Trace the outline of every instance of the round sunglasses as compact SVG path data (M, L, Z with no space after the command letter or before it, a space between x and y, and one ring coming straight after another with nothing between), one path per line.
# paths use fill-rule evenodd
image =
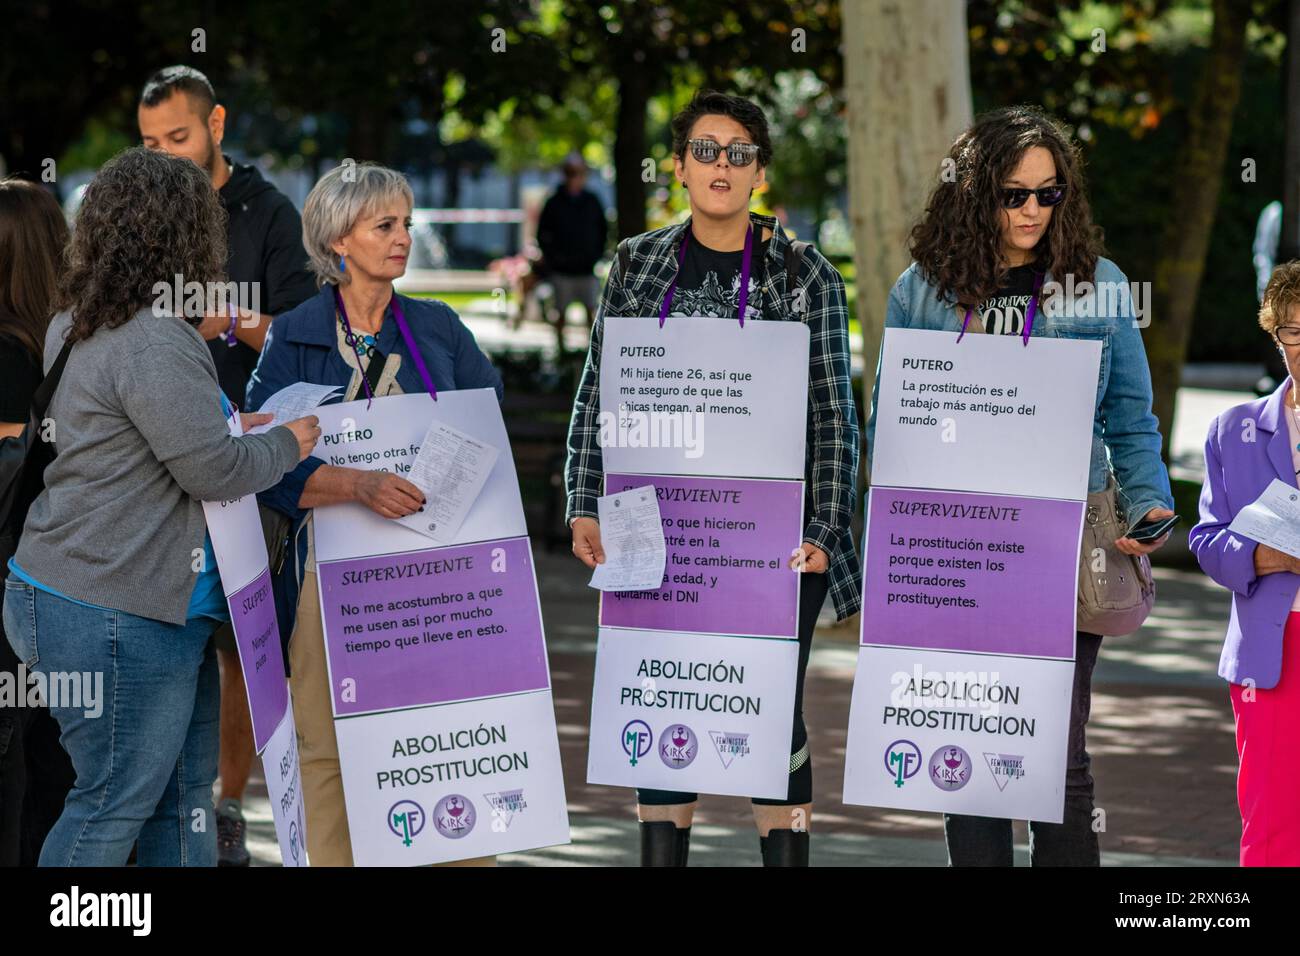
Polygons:
M1019 188L1003 188L1000 192L1002 207L1010 209L1019 208L1025 204L1031 194L1035 195L1040 206L1049 207L1057 205L1064 200L1067 189L1066 184L1056 184L1035 189Z
M732 142L725 148L728 161L732 166L743 167L752 163L758 155L759 148L756 144L743 142ZM689 139L688 143L693 157L701 163L710 164L714 162L723 148L716 141L709 139Z

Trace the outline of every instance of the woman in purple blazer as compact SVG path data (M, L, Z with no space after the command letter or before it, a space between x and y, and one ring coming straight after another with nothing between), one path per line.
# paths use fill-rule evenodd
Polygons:
M1278 267L1267 286L1259 316L1260 325L1273 336L1285 360L1290 375L1272 395L1234 407L1220 415L1211 426L1206 444L1206 479L1200 499L1200 522L1190 533L1190 545L1205 573L1233 592L1232 609L1218 673L1230 683L1239 758L1238 798L1243 824L1240 859L1241 865L1300 866L1300 765L1292 752L1300 724L1300 560L1231 531L1228 526L1242 509L1257 499L1275 478L1295 487L1300 470L1300 395L1293 386L1300 377L1300 261Z

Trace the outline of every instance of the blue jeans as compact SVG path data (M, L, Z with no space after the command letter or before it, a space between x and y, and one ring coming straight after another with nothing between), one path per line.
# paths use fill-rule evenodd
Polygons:
M60 815L46 839L38 862L42 866L124 866L134 844L140 866L215 866L216 838L211 789L217 773L219 688L215 651L208 640L217 623L203 618L178 626L117 611L81 605L11 578L5 581L3 624L11 647L28 669L44 674L99 674L103 684L97 708L86 709L86 700L51 700L50 710L60 726L62 744L71 758L77 779Z

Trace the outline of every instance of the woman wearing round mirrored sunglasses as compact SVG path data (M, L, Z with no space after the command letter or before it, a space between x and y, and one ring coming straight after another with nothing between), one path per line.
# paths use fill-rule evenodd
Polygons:
M599 373L606 316L659 315L688 321L698 317L805 322L810 333L805 521L802 545L789 566L802 574L797 615L799 646L788 783L784 797L751 800L764 866L808 866L814 779L808 735L803 718L803 687L813 631L821 608L828 597L842 620L860 608L860 569L849 526L855 505L859 434L851 387L844 282L829 261L811 246L796 260L791 242L776 219L750 211L751 196L763 183L772 152L767 122L759 106L737 96L702 90L672 121L675 178L689 195L690 220L627 239L625 265L616 257L604 289L570 425L566 470L567 512L575 556L591 569L604 560L596 502L605 485L599 439ZM637 793L642 866L686 866L697 793L642 788Z
M1113 474L1130 524L1172 516L1172 497L1152 401L1151 381L1139 327L1129 295L1096 296L1093 309L1070 309L1069 283L1129 284L1117 266L1101 255L1100 230L1092 223L1078 151L1058 122L1035 108L1015 107L986 113L955 140L944 163L945 173L930 195L923 220L911 232L912 265L899 277L889 296L885 326L1022 336L1027 347L1032 336L1102 340L1088 485L1089 493L1105 491ZM1099 865L1099 843L1093 824L1094 785L1084 738L1091 697L1091 675L1101 643L1100 635L1079 631L1076 640L1076 662L1070 712L1063 824L1030 823L1030 851L1033 865ZM1012 865L1013 859L1012 822L1007 819L945 815L945 836L952 865ZM1121 536L1114 547L1126 555L1146 555L1166 542L1168 535L1146 544ZM1035 302L1049 281L1063 286L1062 302ZM875 390L866 431L868 456L873 452L877 394Z

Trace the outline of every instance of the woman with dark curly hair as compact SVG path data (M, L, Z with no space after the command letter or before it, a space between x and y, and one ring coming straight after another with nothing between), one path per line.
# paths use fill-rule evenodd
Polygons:
M179 275L184 282L219 283L226 255L223 210L204 173L190 161L135 147L106 163L84 193L59 290L58 308L44 342L44 368L67 363L49 407L56 456L45 472L46 487L31 507L5 586L4 627L13 651L52 688L49 702L76 772L75 784L40 853L41 866L122 866L136 843L140 865L215 865L216 851L212 799L217 753L218 680L210 634L228 614L200 502L247 495L273 485L313 448L320 431L313 416L253 436L231 437L211 355L193 323L162 305L157 291ZM267 422L270 416L245 416L244 427Z
M1096 397L1088 488L1091 494L1105 491L1115 479L1131 524L1173 516L1169 479L1160 457L1161 439L1152 410L1151 380L1127 279L1114 263L1102 256L1100 231L1092 222L1078 150L1058 123L1037 109L1016 106L984 114L953 143L922 220L910 235L913 263L898 279L889 296L885 326L1021 336L1027 346L1031 336L1101 340L1103 344ZM1063 824L1030 823L1033 865L1099 865L1099 844L1093 825L1093 783L1085 740L1093 670L1102 636L1077 632L1073 695L1071 700ZM952 865L1012 865L1012 823L1007 819L945 815L945 832ZM1142 556L1163 545L1168 535L1146 544L1124 535L1114 540L1114 548L1125 555ZM1075 289L1088 282L1096 292L1088 308L1075 308ZM877 396L874 392L867 432L868 455L873 451Z

